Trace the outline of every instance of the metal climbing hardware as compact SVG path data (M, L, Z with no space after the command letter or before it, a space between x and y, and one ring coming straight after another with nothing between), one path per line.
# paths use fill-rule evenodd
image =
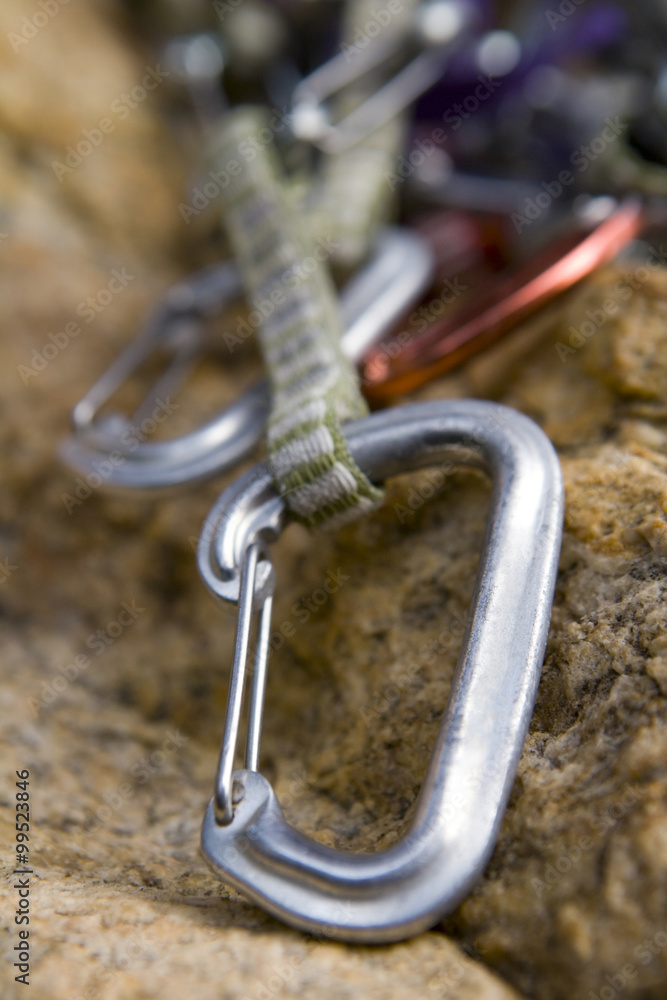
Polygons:
M475 20L471 6L458 0L426 0L412 11L412 29L407 39L399 33L383 38L377 37L363 49L354 49L352 59L346 48L299 83L293 93L290 123L295 137L311 143L326 153L337 154L345 152L403 111L442 76L448 56L469 32ZM369 76L392 66L402 55L404 64L398 73L359 105L335 122L330 109L330 100L352 85L357 85Z
M291 520L266 464L253 469L223 493L211 511L199 540L198 563L205 582L217 599L239 603L239 619L224 738L214 793L202 829L202 851L215 872L273 915L304 931L355 942L394 942L425 929L454 908L480 876L492 852L519 761L535 698L546 643L562 532L563 488L556 452L542 431L529 418L498 404L474 401L443 401L387 410L344 426L351 455L373 482L450 459L485 471L493 481L491 512L469 618L449 699L410 829L400 844L372 856L342 854L304 836L286 822L269 783L259 772L259 751L274 576L267 549ZM241 712L252 615L260 612L245 769L232 771Z
M606 196L589 199L582 210L574 215L572 228L515 273L490 282L484 294L464 304L445 318L431 324L391 359L380 349L372 348L361 365L366 396L376 402L410 391L452 369L494 342L520 322L527 319L541 307L604 264L613 259L638 236L647 218L646 207L639 198L626 198L620 203Z
M203 331L205 320L219 313L242 294L242 278L236 263L226 262L192 274L170 288L150 316L141 334L126 348L74 408L72 417L75 433L62 447L63 458L83 476L95 471L98 463L117 451L123 459L114 465L104 483L109 487L155 490L204 479L232 468L250 454L262 439L270 405L268 383L263 379L242 394L238 400L200 428L181 437L158 442L132 440L131 447L124 446L124 435L140 425L142 417L154 408L156 398L167 393L182 380L205 349ZM432 280L433 256L421 237L401 227L387 227L379 232L371 258L345 285L339 299L345 327L341 348L355 362L420 298ZM136 368L158 347L173 353L172 363L136 413L129 417L114 414L101 419L97 413Z

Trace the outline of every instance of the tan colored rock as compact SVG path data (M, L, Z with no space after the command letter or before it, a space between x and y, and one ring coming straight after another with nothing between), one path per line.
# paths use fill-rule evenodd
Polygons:
M0 129L7 140L0 161L0 190L5 201L4 172L13 173L17 163L26 190L17 202L15 190L4 206L9 232L20 229L23 200L34 201L35 187L43 193L48 216L67 206L71 212L60 238L68 240L67 228L80 229L93 246L100 237L107 242L106 252L115 250L131 257L148 257L153 264L164 261L164 251L182 229L178 206L183 171L176 145L157 116L165 99L164 67L130 49L119 25L112 22L112 8L104 2L56 4L58 12L49 17L37 3L32 10L18 0L6 0L0 13Z
M667 319L667 270L657 267L657 259L646 255L655 270L650 270L641 260L623 267L618 265L607 269L584 287L572 304L573 319L583 314L584 320L570 324L579 332L587 318L595 329L591 336L589 327L585 327L583 337L589 336L585 366L603 377L620 396L656 400L664 404L667 394L667 350L664 337L664 326Z

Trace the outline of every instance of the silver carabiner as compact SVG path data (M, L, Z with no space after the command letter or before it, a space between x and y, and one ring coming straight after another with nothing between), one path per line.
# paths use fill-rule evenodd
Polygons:
M398 59L406 47L405 37L400 33L388 38L375 37L367 48L354 52L354 58L342 51L301 81L293 92L290 122L293 135L297 138L311 143L325 153L338 154L347 150L404 110L441 78L449 54L473 25L472 7L461 0L426 0L417 6L413 16L412 34L407 48L421 50L388 82L342 119L334 123L327 104L333 96Z
M488 472L494 484L490 521L480 562L470 615L449 700L409 832L398 845L372 856L342 854L304 836L286 822L270 785L259 773L259 736L268 651L273 573L266 549L288 523L285 505L273 489L268 465L258 466L222 494L205 523L197 557L205 583L218 598L239 602L239 625L224 737L214 795L202 825L202 853L217 873L274 916L304 931L355 942L393 942L426 929L457 905L481 874L492 851L518 765L537 690L549 625L563 523L563 487L557 455L543 432L529 418L498 404L469 400L428 403L387 410L344 426L353 458L374 481L450 459ZM250 622L254 610L261 610L256 666L250 712L250 737L245 769L232 772L244 684Z
M200 271L172 287L153 313L142 335L127 347L72 411L75 435L64 443L60 453L67 463L83 476L98 472L100 462L105 462L105 485L115 487L154 490L208 478L241 462L261 440L270 406L268 383L263 379L240 396L238 400L212 420L191 433L163 442L142 442L136 432L144 416L155 407L156 398L180 381L202 351L202 323L242 294L242 280L236 265L230 262ZM373 257L360 273L348 281L340 296L341 309L346 329L341 343L346 354L356 361L423 295L433 278L433 255L423 240L409 230L394 227L380 232ZM129 420L116 415L102 420L96 417L100 408L129 376L158 346L172 350L174 360L139 410ZM121 456L113 465L107 460L112 453Z

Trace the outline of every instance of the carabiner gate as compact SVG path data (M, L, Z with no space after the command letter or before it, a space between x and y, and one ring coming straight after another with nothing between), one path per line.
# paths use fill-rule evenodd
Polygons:
M396 76L389 80L359 106L338 121L332 121L328 103L334 96L395 61L406 47L402 37L375 40L367 49L356 51L352 60L344 50L321 66L298 84L292 98L291 128L295 137L311 143L325 153L338 154L345 152L403 111L442 77L447 58L473 24L470 7L459 0L426 0L414 10L410 48L417 48L417 54L402 67Z
M168 441L138 443L135 435L129 448L123 445L123 432L134 429L152 400L183 376L202 350L201 323L208 317L220 311L242 293L242 279L235 264L227 263L200 271L174 286L154 311L144 332L120 354L112 365L73 410L75 435L62 446L63 459L84 476L97 471L98 464L114 452L121 456L105 480L108 487L155 490L200 480L227 470L242 461L262 439L270 404L268 383L261 379L224 411L195 431ZM345 354L357 361L429 287L433 272L433 256L425 242L407 229L391 227L380 232L374 254L360 272L350 279L340 294L341 309L346 328L342 343ZM131 420L117 416L101 420L95 418L100 408L139 364L159 345L173 349L173 363Z

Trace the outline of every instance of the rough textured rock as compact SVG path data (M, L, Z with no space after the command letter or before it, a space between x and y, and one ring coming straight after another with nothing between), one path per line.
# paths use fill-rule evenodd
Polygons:
M211 876L198 854L199 827L217 757L235 621L212 604L197 576L191 543L224 480L159 501L108 497L99 489L68 513L62 498L77 484L55 457L70 407L134 330L142 311L179 268L179 165L165 173L169 141L152 104L126 123L59 188L50 158L98 120L147 62L127 48L104 6L65 7L26 47L2 53L0 181L5 238L0 241L4 482L0 528L2 635L0 718L7 749L2 777L2 845L14 843L13 770L31 769L33 883L31 936L33 996L63 998L219 998L330 997L586 1000L593 996L659 1000L667 980L667 656L662 595L665 577L667 490L665 272L638 276L636 262L604 272L465 370L423 390L422 398L474 395L495 397L535 417L560 449L567 490L566 530L549 646L535 714L496 851L482 880L458 911L430 933L391 948L355 948L315 941L283 928ZM407 824L450 687L483 533L489 489L475 474L456 475L434 489L426 473L391 483L383 511L332 539L313 541L296 526L275 547L279 582L262 762L292 822L324 843L363 852L392 844ZM229 397L257 370L251 351L229 357L225 376L204 368L168 427L170 432ZM106 286L111 269L125 266L137 277L34 376L19 372L77 313L77 305ZM629 273L637 279L631 296L571 353L558 350ZM10 878L3 908L3 955L17 943ZM24 14L17 2L2 9L1 44ZM312 600L330 572L341 585L325 604ZM5 961L3 996L22 996ZM113 637L123 602L137 615ZM53 78L52 102L45 106L38 89ZM288 642L277 638L285 621L295 627Z

